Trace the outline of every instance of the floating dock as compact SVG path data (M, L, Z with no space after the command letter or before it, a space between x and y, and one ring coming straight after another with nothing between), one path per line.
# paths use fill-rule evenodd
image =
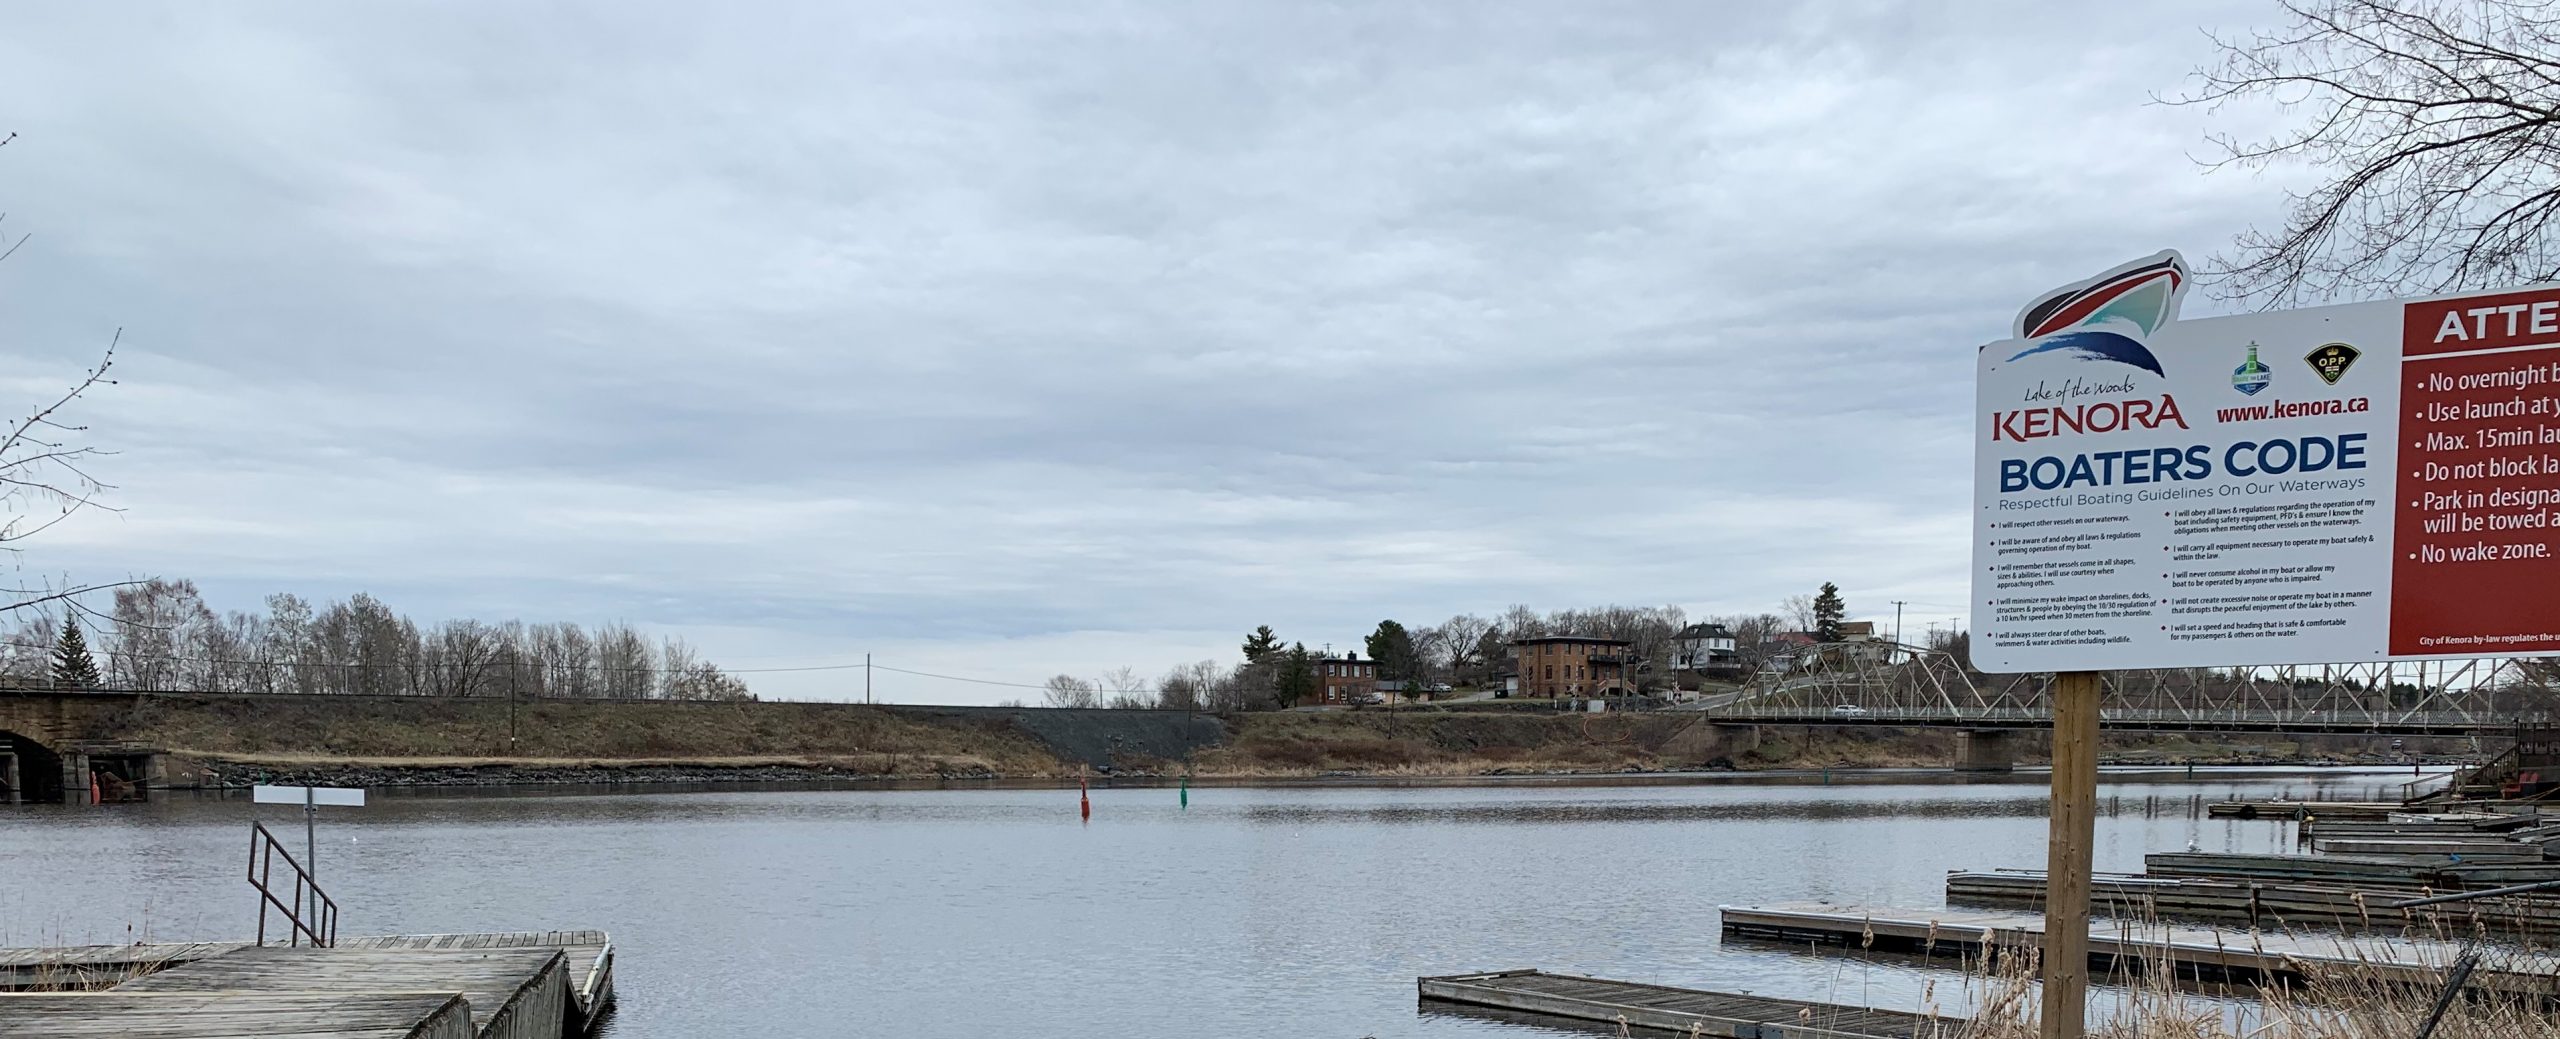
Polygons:
M2266 819L2343 819L2350 818L2382 820L2394 813L2408 812L2408 805L2396 802L2327 802L2280 800L2243 800L2211 803L2207 813L2210 818Z
M2548 935L2560 933L2560 898L2518 895L2407 909L2390 909L2391 903L2428 894L2424 889L2351 887L2288 881L2110 874L2092 877L2092 896L2097 913L2139 919L2157 916L2239 922L2255 926L2401 930L2447 935ZM2040 870L1951 871L1945 884L1949 905L2012 907L2040 911L2045 895L2045 872Z
M613 947L603 931L566 931L345 938L332 947L199 943L0 950L0 1039L201 1039L238 1036L323 1036L336 1039L570 1039L590 1033L612 1004Z
M1419 999L1616 1025L1730 1039L1930 1039L1957 1034L1967 1022L1962 1019L1548 973L1533 969L1419 978Z
M2560 879L2560 863L2455 863L2443 857L2248 854L2242 853L2167 852L2145 855L2144 864L2148 875L2313 882L2368 887L2428 888L2439 891L2473 890Z
M2163 965L2182 977L2213 981L2261 982L2299 980L2305 969L2332 967L2391 980L2441 984L2442 970L2459 956L2462 946L2452 941L2232 931L2120 919L2093 921L2088 946L2091 966L2102 972L2136 972ZM1974 956L2041 947L2044 920L2040 915L1954 909L1930 910L1803 903L1763 907L1722 907L1722 930L1727 936L1944 956ZM2473 974L2472 988L2560 998L2560 958L2520 954Z

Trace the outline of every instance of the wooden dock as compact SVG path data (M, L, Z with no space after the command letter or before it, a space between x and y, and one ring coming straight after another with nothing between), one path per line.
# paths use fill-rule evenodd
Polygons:
M2560 933L2560 897L2510 896L2402 910L2389 908L2391 903L2431 893L2414 887L2356 887L2294 881L2110 874L2099 874L2091 881L2095 910L2104 915L2141 919L2157 917L2233 922L2280 929L2316 927L2344 930L2389 930L2441 935L2546 936ZM2041 870L1951 871L1945 885L1949 905L2041 909L2046 883Z
M2387 937L2265 933L2116 919L2093 922L2088 945L2090 962L2098 970L2136 972L2163 966L2188 979L2249 982L2298 980L2305 970L2332 967L2390 980L2440 984L2442 968L2456 960L2461 947L2455 942ZM1957 957L2040 947L2044 921L2040 915L1957 909L1914 909L1804 903L1762 907L1722 907L1722 929L1727 936ZM2473 976L2472 988L2560 998L2560 959L2521 953Z
M2327 802L2276 800L2245 800L2213 803L2208 806L2207 814L2211 818L2266 819L2337 818L2386 819L2390 814L2409 811L2407 805L2395 802Z
M0 1037L11 1039L190 1039L252 1037L259 1039L475 1039L464 998L454 994L318 994L312 993L168 994L110 993L53 993L0 995Z
M1417 984L1421 1000L1521 1012L1597 1023L1734 1039L1928 1039L1955 1034L1966 1022L1962 1019L1548 973L1535 970L1503 971L1419 978Z
M2560 863L2456 863L2440 857L2251 854L2245 853L2165 852L2146 855L2144 862L2147 875L2235 878L2341 884L2363 887L2421 887L2444 891L2470 890L2560 879Z
M421 1037L467 1039L562 1039L590 1033L612 1004L613 946L602 931L389 936L344 939L331 949L224 942L0 950L0 1039L73 1039L128 1035L161 1039L240 1036ZM88 1020L87 1030L63 1030L70 1019Z

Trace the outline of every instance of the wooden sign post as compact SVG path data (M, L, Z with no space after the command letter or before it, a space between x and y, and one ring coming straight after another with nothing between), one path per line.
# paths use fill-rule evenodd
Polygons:
M2088 982L2088 945L2101 682L2098 672L2075 671L2056 674L2051 695L2054 719L2047 884L2043 944L2043 982L2040 1039L2083 1039Z

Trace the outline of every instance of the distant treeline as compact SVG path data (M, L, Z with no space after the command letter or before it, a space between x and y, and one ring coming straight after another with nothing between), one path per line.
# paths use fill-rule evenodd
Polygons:
M1178 666L1152 681L1133 667L1116 668L1093 680L1062 674L1048 680L1039 700L1046 706L1242 710L1289 706L1307 690L1311 676L1303 670L1311 654L1354 652L1378 663L1379 679L1410 684L1470 687L1493 684L1505 668L1513 640L1565 634L1626 640L1638 666L1640 686L1666 682L1679 632L1693 620L1681 606L1607 606L1546 612L1516 604L1495 617L1461 613L1437 624L1409 626L1394 620L1383 621L1355 645L1307 648L1262 626L1243 640L1240 663L1205 660ZM1736 639L1738 666L1755 669L1781 632L1816 630L1822 612L1814 595L1788 598L1783 613L1718 615L1698 620L1723 625Z
M457 620L421 626L365 593L316 606L292 594L270 595L264 612L214 611L190 581L156 579L116 589L111 612L24 616L0 645L0 682L14 688L50 688L80 669L59 667L66 646L95 656L95 677L67 681L125 690L724 700L754 699L743 682L701 658L680 639L653 640L627 624L524 623ZM66 639L73 625L86 631Z

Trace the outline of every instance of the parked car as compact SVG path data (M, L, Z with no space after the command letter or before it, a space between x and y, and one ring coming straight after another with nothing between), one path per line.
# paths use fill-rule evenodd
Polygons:
M1832 712L1835 716L1867 716L1870 712L1862 706L1851 704L1836 705Z

